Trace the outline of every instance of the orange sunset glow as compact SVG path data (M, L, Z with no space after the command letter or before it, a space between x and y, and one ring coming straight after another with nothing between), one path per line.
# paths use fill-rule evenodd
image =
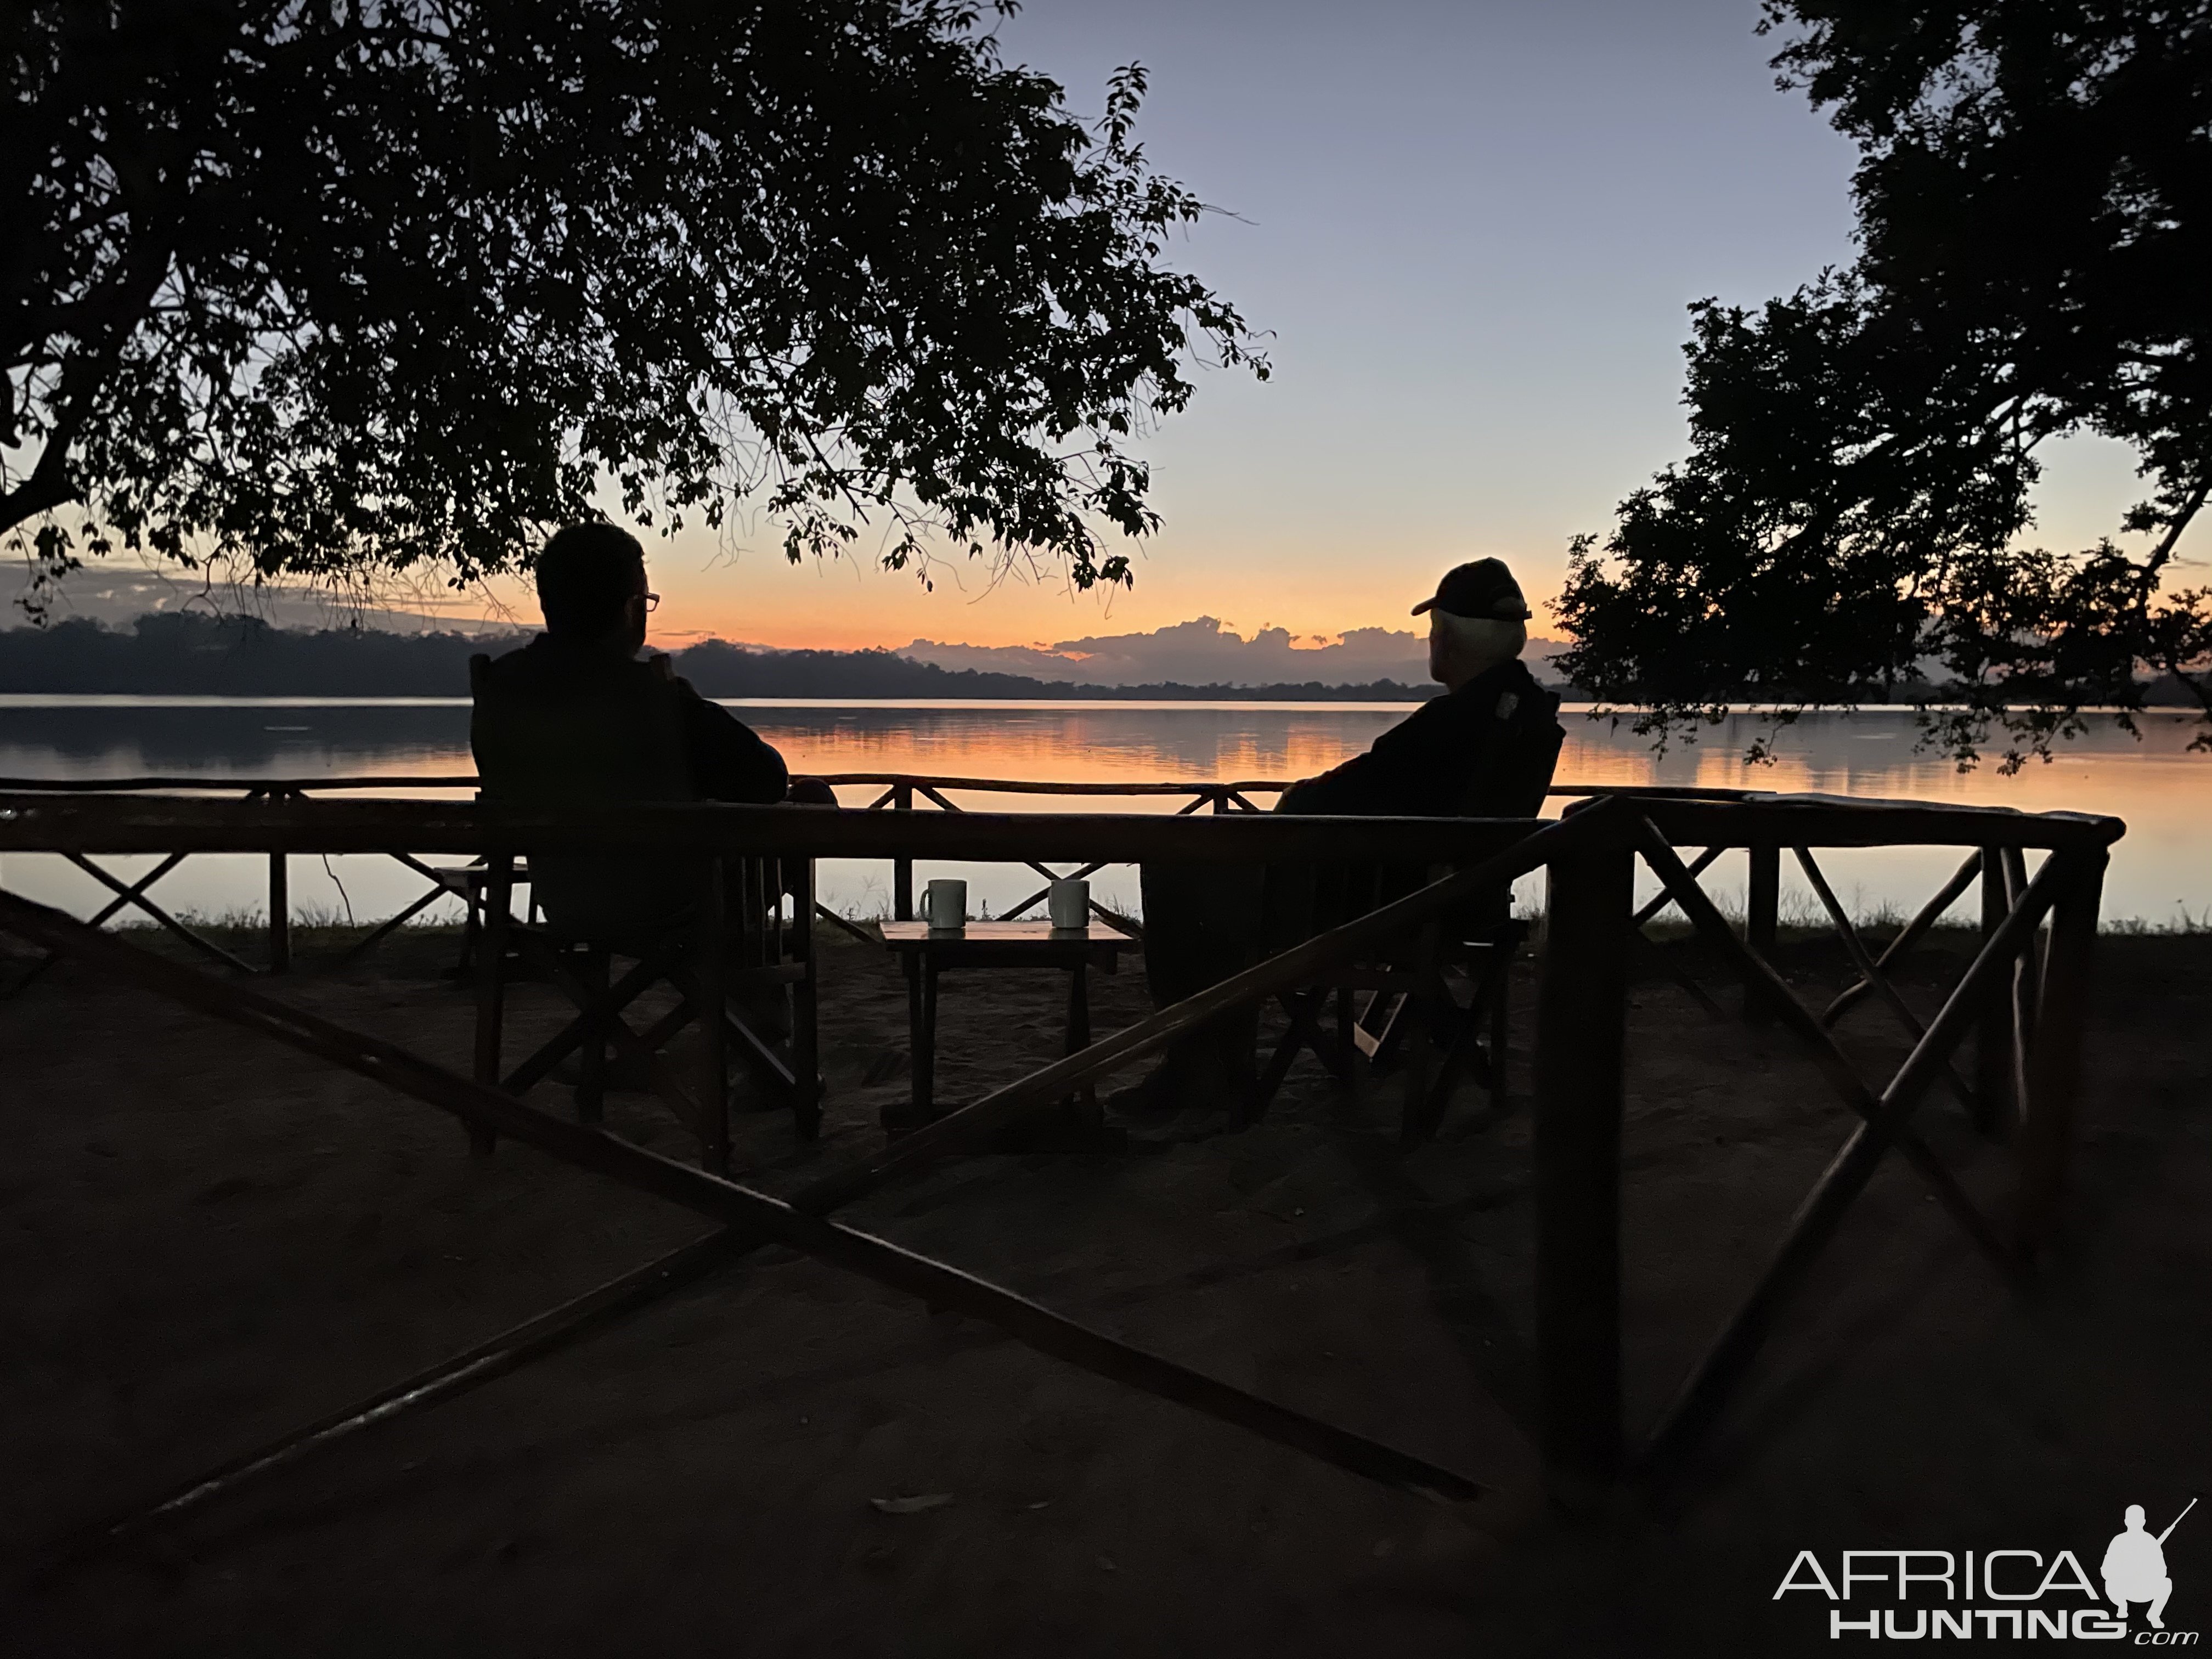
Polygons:
M1542 632L1564 568L1563 549L1513 548L1438 538L1431 547L1382 549L1345 558L1324 548L1205 547L1170 530L1142 549L1133 586L1074 593L1055 573L993 574L981 559L933 566L927 588L913 571L888 572L858 556L792 565L771 545L732 553L694 533L648 544L650 578L663 600L653 620L654 642L666 648L709 636L792 649L850 649L901 646L918 638L988 646L1049 643L1091 635L1143 632L1210 615L1246 637L1267 626L1319 642L1358 627L1425 632L1409 611L1445 568L1467 559L1495 554L1513 564L1538 615L1534 631ZM519 620L535 621L535 605L520 583L499 590Z

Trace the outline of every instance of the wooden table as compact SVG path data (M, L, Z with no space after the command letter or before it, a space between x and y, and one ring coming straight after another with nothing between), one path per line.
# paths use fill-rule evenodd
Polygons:
M887 921L881 924L884 943L902 959L908 985L912 1086L908 1115L901 1118L886 1110L884 1127L895 1131L917 1127L935 1117L933 1085L939 978L947 970L1061 969L1069 973L1066 1052L1073 1054L1091 1043L1086 976L1091 967L1115 973L1120 953L1139 945L1136 938L1095 917L1085 927L1060 929L1044 921L975 921L958 930L937 930L921 921ZM1077 1117L1088 1129L1098 1127L1095 1091L1087 1088L1075 1105Z

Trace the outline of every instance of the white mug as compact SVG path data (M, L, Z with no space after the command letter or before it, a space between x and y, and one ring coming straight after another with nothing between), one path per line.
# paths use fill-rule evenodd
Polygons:
M1089 918L1089 890L1087 880L1069 878L1053 881L1048 887L1048 905L1051 926L1056 929L1086 928Z
M923 896L922 915L929 927L934 930L956 931L963 928L966 921L967 883L961 878L934 878L927 883Z

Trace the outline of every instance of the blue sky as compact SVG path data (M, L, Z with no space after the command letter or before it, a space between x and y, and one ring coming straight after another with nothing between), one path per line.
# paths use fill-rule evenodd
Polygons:
M732 561L701 542L678 542L655 560L668 627L787 645L898 644L916 637L1006 645L1158 628L1203 615L1308 635L1397 626L1443 567L1479 554L1506 556L1536 597L1557 591L1570 535L1607 527L1614 504L1686 447L1680 392L1686 305L1704 295L1754 304L1851 257L1848 180L1856 154L1798 94L1777 92L1749 0L1554 0L1458 4L1393 0L1357 7L1292 0L1036 0L998 30L1007 58L1053 73L1079 113L1095 114L1113 69L1139 61L1152 78L1139 134L1156 164L1221 209L1172 252L1271 333L1272 382L1206 372L1194 405L1147 441L1164 529L1145 547L1133 592L1073 597L1051 580L990 584L972 567L925 596L912 580L848 562L820 570L785 566L767 530ZM2077 543L2106 530L2128 483L2124 457L2080 445L2051 490L2046 531Z

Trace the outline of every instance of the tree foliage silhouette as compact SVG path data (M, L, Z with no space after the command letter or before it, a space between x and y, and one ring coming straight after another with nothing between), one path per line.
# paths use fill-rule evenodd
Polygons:
M1687 352L1692 453L1625 501L1609 538L1577 538L1560 615L1577 641L1561 666L1601 698L1644 704L1638 728L1665 736L1744 699L1794 708L1881 697L1899 681L1936 680L1923 724L1963 766L2001 726L2007 770L2081 730L2086 708L2141 708L2143 671L2175 675L2208 714L2199 747L2212 744L2212 591L2186 586L2178 550L2212 489L2212 4L2204 0L1767 0L1760 31L1782 31L1778 86L1804 90L1862 149L1854 184L1861 257L1758 310L1699 303ZM2059 553L2027 544L2040 446L2074 433L2097 433L2134 448L2146 495L2095 547Z
M1129 577L1114 538L1157 523L1130 436L1188 401L1195 357L1267 371L1234 307L1164 261L1167 239L1202 211L1194 196L1153 172L1131 134L1145 77L1121 70L1095 131L1072 117L1052 80L1006 64L964 0L36 0L9 9L0 122L0 348L9 392L0 422L0 526L47 575L121 545L187 561L221 551L261 573L347 580L416 566L465 580L522 563L544 526L591 513L596 490L612 485L629 517L661 528L765 511L793 559L855 544L902 567L938 544L996 558L1057 558L1078 586Z

